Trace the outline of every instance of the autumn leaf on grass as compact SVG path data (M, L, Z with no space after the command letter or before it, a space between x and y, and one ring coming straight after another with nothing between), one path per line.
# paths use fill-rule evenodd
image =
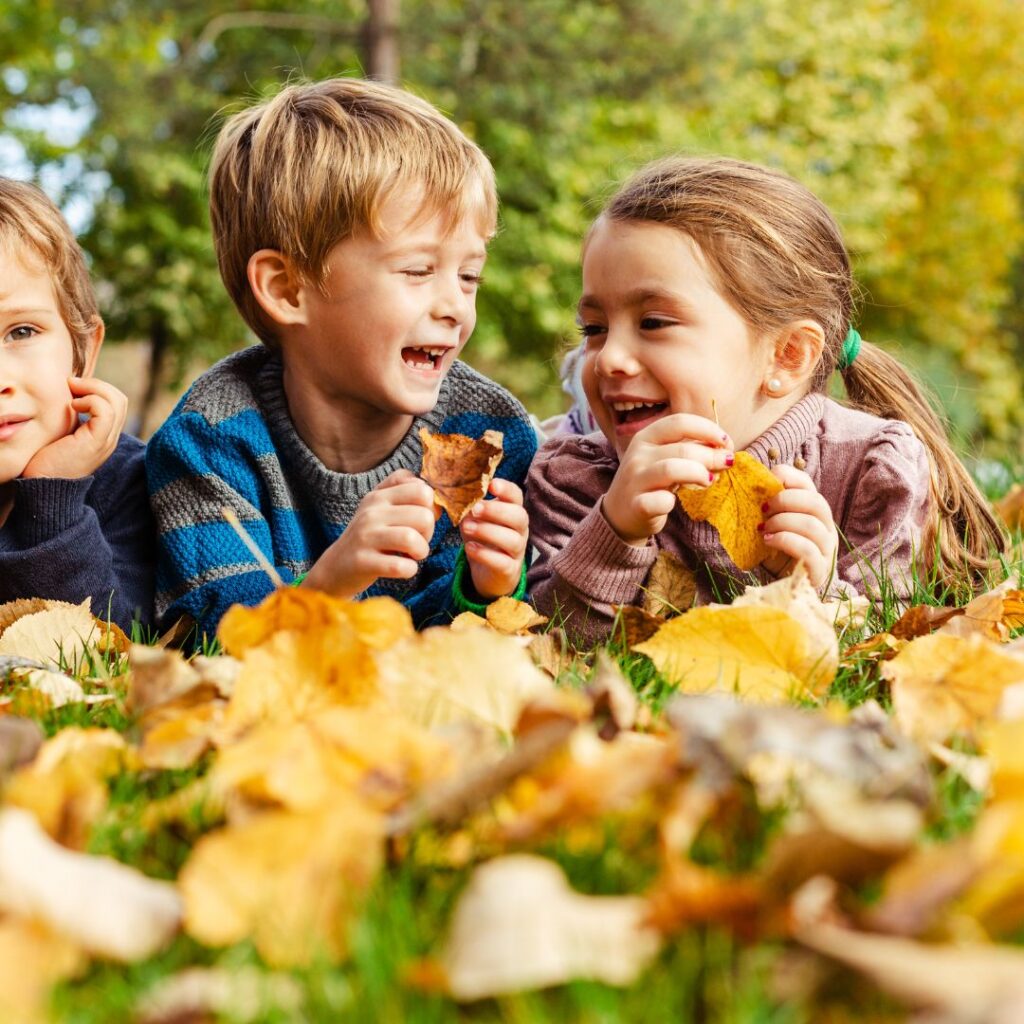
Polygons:
M1010 529L1024 530L1024 484L1015 484L1005 496L994 504L995 511Z
M383 857L382 819L353 797L340 794L330 807L309 813L270 811L253 817L244 824L218 830L199 839L177 882L185 903L185 931L206 945L223 946L251 938L263 959L273 967L307 966L324 958L335 963L345 957L352 916L375 878Z
M1024 591L1018 589L1019 582L1014 576L993 589L974 598L961 610L959 615L945 623L938 632L945 634L965 637L977 634L1000 643L1008 641L1011 630L1024 626Z
M107 806L109 796L107 781L132 765L131 754L122 736L112 729L67 727L41 747L35 759L12 777L5 792L5 802L31 812L40 824L54 839L73 849L85 849L92 825Z
M544 624L548 621L547 617L539 614L530 604L507 597L501 597L487 605L485 613L486 621L494 630L507 635L525 635L536 627Z
M178 930L181 917L181 902L173 884L148 878L136 870L105 857L90 856L66 850L47 836L29 813L14 807L0 810L0 910L34 918L95 955L128 962L145 959L167 945Z
M756 527L764 518L761 509L762 504L783 489L781 482L759 461L745 452L737 451L733 466L722 471L707 488L684 487L676 491L679 501L690 518L699 521L708 521L717 528L723 547L736 566L742 570L751 570L760 564L770 553Z
M176 698L149 710L139 721L142 738L138 755L143 766L150 769L184 769L193 765L212 747L223 726L228 702L221 697L216 686L210 683L201 683Z
M87 644L95 640L99 633L99 624L88 609L88 599L80 605L62 604L21 616L4 630L0 640L0 654L10 654L32 659L57 667L76 667Z
M210 771L210 782L220 795L238 794L255 804L273 803L292 810L309 811L328 806L342 793L352 793L385 811L427 783L440 779L454 768L454 753L447 743L395 714L388 708L350 708L335 705L303 721L284 724L266 723L222 751Z
M759 880L748 876L731 877L683 859L674 859L667 863L660 877L646 895L649 906L647 921L665 935L674 934L696 925L717 925L724 926L749 941L756 936L761 918L772 894Z
M458 633L444 628L432 628L377 654L380 689L397 711L424 727L432 728L465 719L485 724L506 735L510 735L522 709L532 700L539 699L555 692L551 680L535 666L529 654L516 640L489 629L476 629Z
M50 990L57 982L77 975L85 970L89 959L78 946L66 938L55 934L39 922L24 918L6 917L0 921L0 1020L18 1024L46 1024L53 1020L50 1003Z
M669 617L686 611L693 606L697 594L696 575L676 556L664 549L660 549L654 564L649 573L643 589L642 610L652 615Z
M595 979L610 985L626 986L632 984L657 953L661 943L656 931L645 926L646 901L636 896L582 896L571 889L559 865L535 856L516 855L494 859L476 870L457 904L442 960L451 995L458 1000L467 1001L566 983L577 978Z
M453 524L457 526L475 503L486 496L490 482L503 456L503 435L500 431L486 430L481 439L477 440L460 434L432 434L422 427L419 432L423 447L423 459L420 477L433 488L435 504L447 511Z
M883 663L882 676L890 682L895 722L904 732L921 742L943 742L953 735L975 736L984 724L994 718L1006 687L1024 681L1024 658L1005 653L1000 647L978 635L964 638L937 633L910 641L892 660Z
M659 671L683 692L694 694L719 689L761 702L781 701L824 692L833 680L838 659L837 647L824 648L810 637L804 624L782 609L765 606L748 607L696 608L665 623L654 636L634 649L650 657Z

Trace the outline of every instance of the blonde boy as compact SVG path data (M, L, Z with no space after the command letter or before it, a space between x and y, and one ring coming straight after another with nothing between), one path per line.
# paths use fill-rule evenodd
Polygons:
M0 177L0 602L32 596L78 602L90 597L94 613L127 627L136 615L148 621L152 614L154 528L149 514L141 441L121 433L128 401L115 387L92 376L105 332L81 250L57 207L34 186Z
M432 106L402 90L352 78L286 87L277 96L229 119L217 140L210 171L212 225L222 278L241 315L263 343L226 358L198 379L151 442L147 461L151 498L160 531L157 614L168 619L187 612L210 634L230 603L256 604L273 585L224 520L221 508L232 507L283 578L347 597L388 594L409 606L417 625L443 621L456 611L523 590L527 524L520 487L535 449L534 433L523 407L502 388L456 360L475 323L475 298L497 212L493 172L482 152ZM506 453L489 495L456 530L445 514L435 523L432 491L420 478L420 429L480 436L488 427L504 432Z

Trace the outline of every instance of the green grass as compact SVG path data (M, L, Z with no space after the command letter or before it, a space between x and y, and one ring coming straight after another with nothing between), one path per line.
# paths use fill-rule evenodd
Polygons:
M626 991L588 981L461 1006L446 998L414 989L405 982L411 964L438 954L454 905L471 872L424 865L415 856L418 843L430 841L424 834L412 837L407 854L383 871L351 929L351 958L341 966L323 965L293 973L304 993L303 1021L516 1024L596 1024L665 1020L722 1024L808 1024L821 1019L821 1009L773 994L772 979L787 953L771 940L744 947L718 928L692 928L673 938L641 981ZM174 878L200 834L215 823L200 819L148 833L139 820L146 807L193 781L205 767L183 772L134 772L112 780L109 810L93 831L91 851L112 856L157 877ZM259 956L248 943L224 950L208 950L182 935L166 951L144 963L126 966L97 964L83 977L57 987L53 1005L57 1019L73 1024L111 1024L132 1020L137 998L156 982L189 965L260 966ZM652 882L657 866L653 838L624 833L613 818L584 845L556 837L531 849L560 863L575 889L590 894L638 893ZM755 869L785 812L762 813L744 796L724 827L705 827L692 850L694 860L732 873ZM952 770L936 773L935 811L922 839L942 843L971 830L983 802ZM674 691L646 659L614 642L607 648L653 713L661 712ZM841 669L826 697L852 707L872 698L887 706L889 697L875 666L863 659ZM133 724L119 702L92 708L69 707L43 716L46 733L74 724L130 730ZM893 623L905 608L889 591L863 631L849 631L841 637L842 649ZM842 1000L861 998L850 1019L886 1019L892 1007L860 986L858 996L842 985L833 994ZM927 580L919 580L911 603L940 603ZM287 1010L269 1005L258 1020L271 1022L296 1020ZM563 681L566 685L583 686L591 670L582 662ZM117 665L94 665L97 674L116 675ZM1023 568L1018 549L1015 568Z

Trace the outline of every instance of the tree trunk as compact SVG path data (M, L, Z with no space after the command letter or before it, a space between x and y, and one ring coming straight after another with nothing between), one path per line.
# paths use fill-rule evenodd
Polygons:
M398 37L398 29L400 0L368 0L368 17L365 26L365 67L368 78L391 84L398 84L400 75L400 57Z
M157 319L152 325L150 332L150 356L146 386L141 400L139 412L139 435L146 436L150 425L151 411L160 393L169 349L169 338L165 323L162 319Z

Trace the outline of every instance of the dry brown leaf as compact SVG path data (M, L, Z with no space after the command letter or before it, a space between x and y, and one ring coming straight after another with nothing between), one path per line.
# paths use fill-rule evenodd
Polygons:
M995 588L972 599L962 610L962 615L947 622L939 631L945 634L964 637L977 634L997 642L1005 642L1009 640L1010 631L1024 625L1024 591L1017 589L1020 583L1015 577L1011 577Z
M940 633L914 639L895 657L883 665L882 674L891 684L895 722L907 734L923 742L943 742L955 734L974 736L980 727L994 717L1006 686L1024 681L1024 659L1006 653L996 645L977 635L967 638L944 635Z
M851 645L844 650L840 663L842 667L855 668L866 662L875 663L891 659L906 645L907 641L899 640L886 631L874 635L856 644Z
M728 876L685 860L674 860L668 863L662 875L646 895L649 905L646 922L663 934L673 934L695 925L718 925L726 927L748 941L756 937L764 908L770 897L758 879L745 876Z
M0 716L0 781L11 771L31 762L36 755L44 740L43 730L35 720L10 715Z
M126 705L129 710L136 714L141 714L156 706L178 698L201 682L199 672L177 651L138 644L132 646L129 652L129 675Z
M675 555L664 549L659 549L658 555L645 583L642 610L652 615L669 617L686 611L693 606L697 593L696 574L690 569Z
M677 492L679 500L687 514L696 521L708 521L717 528L722 545L736 566L743 570L751 570L760 564L770 553L756 527L764 521L761 505L783 489L781 482L759 461L745 452L737 451L733 467L721 471L707 488L682 488Z
M1010 529L1024 530L1024 484L1015 484L1005 496L994 504L995 511Z
M307 1019L304 1009L304 992L297 979L283 973L270 973L254 966L236 965L229 969L216 967L192 967L162 979L146 992L135 1008L137 1024L199 1024L199 1020L208 1016L228 1019L234 1024L257 1024L270 1018L282 1018L295 1021Z
M605 651L599 651L595 671L587 687L587 693L592 700L594 717L602 724L598 734L604 739L610 739L622 731L632 729L636 722L639 704L635 690L618 665Z
M486 430L479 441L460 434L432 434L422 427L419 432L423 448L423 461L420 475L434 490L435 504L447 511L453 524L457 526L475 503L486 496L491 480L503 455L503 436L500 431Z
M715 690L729 691L755 701L780 701L822 693L833 680L838 662L838 644L833 631L827 648L787 611L769 606L697 608L665 623L653 637L634 649L649 656L660 672L683 692L700 693Z
M87 958L80 948L66 938L57 935L38 922L20 918L6 917L0 921L0 1019L9 1024L51 1024L50 989L56 983L80 973L86 968Z
M460 1002L562 984L577 978L588 978L619 986L631 985L655 956L661 943L657 933L644 925L645 900L629 896L581 896L572 890L558 865L539 857L518 855L499 858L477 868L455 910L442 962L452 995Z
M14 808L0 809L0 909L31 917L95 955L128 962L145 959L167 945L178 929L181 917L181 903L174 885L148 878L137 871L113 860L68 851L49 838L28 812Z
M442 628L432 628L377 654L377 662L381 691L397 711L426 728L432 728L462 719L477 721L509 735L522 710L531 700L540 699L554 691L552 681L536 667L526 650L514 639L490 630L473 630L458 633Z
M895 639L908 640L930 634L953 618L964 614L964 609L942 607L930 605L918 605L907 609L892 627L890 633Z
M307 966L324 958L334 963L345 957L351 917L376 875L382 860L382 819L355 798L341 794L330 808L308 813L273 811L258 815L240 826L221 829L199 839L177 882L185 904L185 931L206 945L223 946L251 938L263 959L273 967Z
M557 680L563 673L571 669L576 663L579 655L570 645L563 629L555 628L542 633L532 635L527 649L536 665L552 678Z
M634 650L641 644L653 637L667 620L661 616L652 614L637 606L618 606L617 612L618 618L621 624L626 645L630 650Z
M85 849L92 825L107 806L108 798L107 780L118 774L131 764L129 749L120 734L111 729L66 727L42 746L34 760L11 778L5 793L7 803L30 811L46 832L63 845L75 849Z
M77 665L87 644L95 641L99 633L99 625L88 609L89 603L88 598L80 605L68 605L62 604L22 616L5 629L0 639L0 654L16 655L58 667Z
M530 604L507 597L501 597L487 605L485 614L487 623L498 632L510 635L525 635L534 627L542 625L548 621L547 617L539 614Z

